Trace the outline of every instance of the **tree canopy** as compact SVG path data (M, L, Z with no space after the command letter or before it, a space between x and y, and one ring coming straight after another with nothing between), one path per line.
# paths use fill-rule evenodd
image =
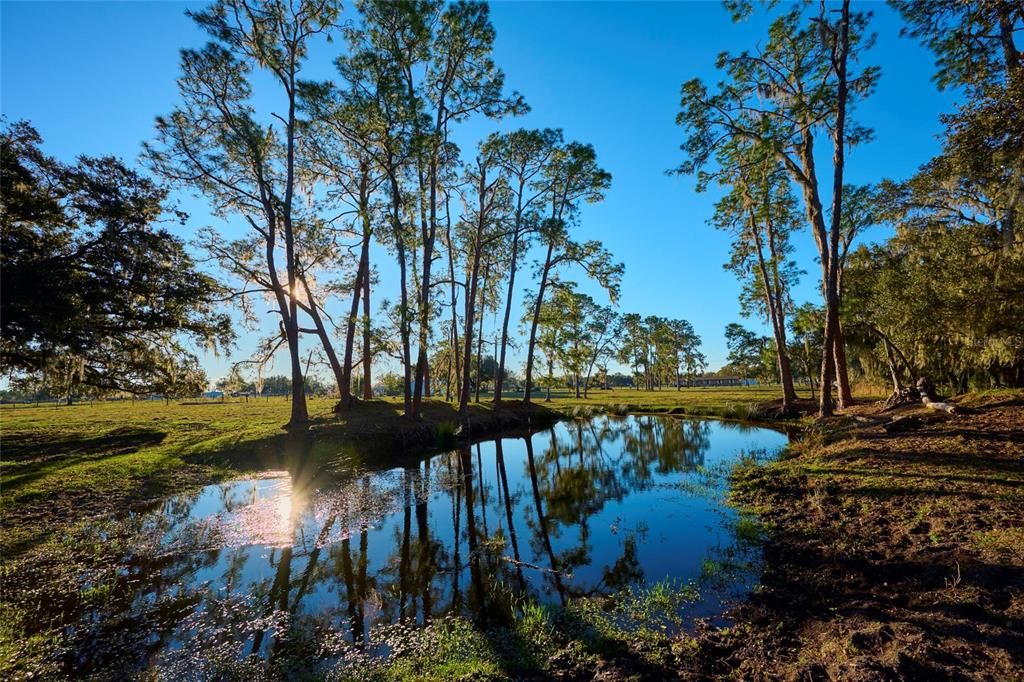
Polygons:
M210 275L198 271L182 240L172 234L162 223L185 218L167 203L168 190L111 157L83 157L68 165L42 153L42 138L30 124L22 122L6 125L0 135L0 168L5 182L0 204L0 270L2 298L2 364L17 379L46 382L67 396L87 388L104 391L177 393L204 388L206 381L193 348L225 349L234 339L229 320L218 308L221 288Z

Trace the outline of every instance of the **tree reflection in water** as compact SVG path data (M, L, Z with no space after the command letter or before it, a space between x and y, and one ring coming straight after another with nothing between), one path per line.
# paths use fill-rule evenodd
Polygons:
M729 542L729 515L717 499L695 496L685 484L710 466L731 462L742 450L773 449L785 442L784 434L715 422L650 416L572 421L526 436L463 446L452 452L432 455L394 469L334 468L330 443L299 438L283 444L280 471L255 479L212 486L195 494L173 497L150 511L117 521L131 525L140 540L109 574L105 604L77 614L67 666L79 673L106 670L129 672L151 666L198 666L203 659L241 660L248 656L269 660L298 655L305 660L329 663L354 651L383 653L396 643L389 623L417 626L450 612L471 616L484 626L512 618L524 598L562 606L574 598L608 593L668 577L685 581L698 577L705 556Z

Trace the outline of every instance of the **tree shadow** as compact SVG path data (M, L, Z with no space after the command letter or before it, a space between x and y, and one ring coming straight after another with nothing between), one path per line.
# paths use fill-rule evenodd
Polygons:
M74 434L55 439L42 432L29 435L8 436L4 438L3 446L5 462L26 462L30 461L44 463L52 459L74 457L84 458L99 454L106 455L131 453L140 448L160 444L167 436L166 432L150 429L120 428L102 436L87 438Z
M91 438L82 438L73 434L57 439L30 437L5 438L3 444L4 474L3 484L8 492L24 486L64 468L85 462L93 462L133 453L143 448L161 444L167 436L167 432L144 429L122 428L105 435Z

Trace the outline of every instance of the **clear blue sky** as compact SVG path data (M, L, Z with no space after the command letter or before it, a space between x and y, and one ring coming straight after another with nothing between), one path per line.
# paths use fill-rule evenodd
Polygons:
M737 282L721 268L729 249L729 238L706 225L715 196L695 194L692 179L666 176L665 171L681 163L681 132L675 124L681 82L696 76L715 82L714 60L720 51L738 51L764 40L765 18L734 25L719 2L493 2L492 19L497 32L495 59L506 73L508 86L523 93L533 109L527 116L498 123L482 119L465 124L455 135L464 148L492 130L520 127L562 127L567 138L592 143L603 166L613 174L612 188L604 202L585 209L580 235L601 240L626 266L621 309L689 319L702 337L712 370L725 362L724 326L738 320ZM204 3L152 2L4 2L0 3L2 46L0 70L0 109L9 120L27 119L39 129L49 153L67 160L79 154L112 154L136 160L143 141L152 138L154 116L170 112L175 102L179 50L206 42L183 12ZM861 3L874 11L878 41L869 62L883 65L883 74L876 94L856 111L856 119L876 129L876 141L855 150L848 160L848 180L856 183L906 177L938 150L939 114L952 108L952 95L938 92L932 82L933 56L911 40L899 37L900 19L885 4ZM797 238L797 257L808 274L796 292L797 300L817 300L815 251L808 231ZM215 223L229 234L243 228L211 219L202 201L183 195L182 205L193 217L180 234L186 238L201 225ZM333 78L331 62L344 43L318 47L304 75L310 78ZM390 262L382 264L381 296L395 297ZM243 359L255 345L252 334L243 337L231 360ZM211 379L224 374L227 361L207 358ZM765 329L753 320L743 323Z

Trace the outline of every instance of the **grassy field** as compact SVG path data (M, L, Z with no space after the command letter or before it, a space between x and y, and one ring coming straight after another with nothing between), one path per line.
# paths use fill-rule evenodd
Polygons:
M742 386L738 387L673 388L651 391L639 391L632 389L591 390L586 398L576 398L571 391L553 391L552 403L558 410L580 406L605 408L611 411L652 412L668 412L672 411L699 416L712 416L742 419L756 416L761 405L781 399L781 389L776 386ZM810 392L806 389L801 389L797 391L799 398L810 398ZM535 401L544 402L544 394L539 394Z
M231 472L206 465L188 464L186 457L197 454L245 448L277 435L288 414L288 404L282 400L275 401L180 403L165 404L159 401L89 403L56 407L51 406L7 408L0 413L0 504L3 508L4 550L32 546L59 525L115 509L127 501L167 494L186 486L223 477ZM320 420L328 417L334 401L314 400L310 404L311 415Z

